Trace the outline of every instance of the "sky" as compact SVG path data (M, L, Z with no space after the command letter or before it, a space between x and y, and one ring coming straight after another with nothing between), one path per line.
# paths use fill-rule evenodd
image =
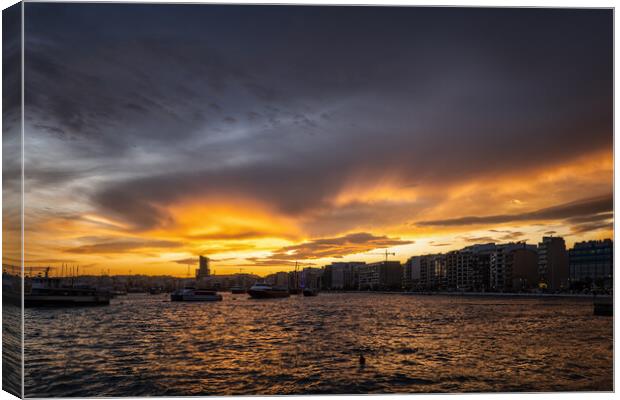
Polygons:
M413 255L448 251L476 243L522 241L535 244L545 235L563 236L569 246L578 241L613 237L612 10L268 6L25 3L25 265L80 265L81 273L131 273L185 275L200 254L210 257L216 274L243 272L263 275L299 264L321 266L334 261L381 261L386 248L401 262Z

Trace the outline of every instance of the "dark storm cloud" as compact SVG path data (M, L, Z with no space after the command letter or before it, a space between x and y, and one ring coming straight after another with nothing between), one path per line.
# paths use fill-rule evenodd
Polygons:
M205 234L187 235L186 238L194 240L213 240L217 241L226 240L241 240L262 238L277 237L281 238L287 236L279 232L277 233L266 230L261 231L259 230L226 228L228 229Z
M67 249L64 250L69 253L84 254L95 254L122 253L131 252L140 249L158 248L159 249L180 247L182 244L173 241L153 240L128 239L108 241L93 244L89 244Z
M260 165L245 166L217 171L204 171L189 173L176 173L137 179L106 186L93 197L94 204L102 211L131 224L138 229L147 229L173 222L165 209L166 206L181 198L189 196L206 199L210 196L224 196L233 198L237 196L250 196L276 206L280 212L293 214L301 212L310 207L319 207L327 194L322 190L308 191L307 182L314 180L321 181L323 188L332 187L332 191L338 189L338 183L342 178L341 173L335 173L328 179L320 175L321 171L296 165L280 165L267 162Z
M413 241L405 240L401 240L398 238L390 238L386 236L376 236L372 234L363 232L359 232L339 237L318 239L291 246L284 247L274 252L270 258L273 260L282 260L315 259L332 257L336 258L340 258L350 254L363 253L377 248L390 247L415 243Z
M21 4L17 4L2 11L2 20L3 24L2 31L2 61L3 65L2 88L2 102L3 136L12 131L19 126L21 116L21 88L22 84L21 75L21 31L22 27L21 22Z
M484 216L472 216L450 219L418 222L417 225L422 226L459 226L485 224L494 224L524 221L551 220L558 220L575 218L587 220L600 213L606 213L613 209L613 197L610 193L610 195L584 199L556 206L519 214L511 214Z
M483 236L481 237L465 237L461 238L466 242L471 243L489 243L494 242L497 240L489 236Z
M374 249L411 244L415 242L396 238L392 238L385 236L378 236L364 232L358 232L338 237L310 240L297 245L287 246L272 252L271 256L262 258L258 257L247 258L251 266L261 266L286 265L291 266L296 265L296 260L305 260L327 258L341 258L353 254L364 253ZM304 261L304 265L309 263Z
M602 212L604 213L583 216L571 218L568 221L572 223L578 223L599 222L612 219L613 219L613 212Z
M581 224L571 227L572 234L579 234L599 230L603 229L608 230L613 230L613 221L608 221L606 222L601 222L597 223L597 222Z
M371 184L388 174L417 185L456 182L486 174L540 167L611 147L612 95L612 13L608 10L477 9L421 8L75 4L26 4L26 105L31 124L37 127L26 146L34 159L50 144L62 141L62 153L31 170L44 187L46 164L61 160L69 170L79 171L85 162L97 164L97 182L88 182L92 205L104 213L124 220L139 230L172 222L164 207L187 195L242 195L257 198L290 215L320 208L354 175L365 175ZM68 182L84 177L51 173L48 182L56 188L61 178Z

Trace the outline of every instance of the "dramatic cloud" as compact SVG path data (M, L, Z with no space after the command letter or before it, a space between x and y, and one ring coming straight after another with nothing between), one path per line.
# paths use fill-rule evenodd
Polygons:
M402 244L412 251L426 235L446 245L457 237L519 240L528 237L531 222L561 221L560 233L583 231L574 238L590 237L611 220L613 117L613 14L610 10L512 9L392 7L336 7L41 3L25 3L25 178L30 259L82 258L122 268L165 261L178 268L176 261L207 253L232 269L243 263L287 268L295 258L321 260ZM18 194L21 160L18 151L5 154L4 184ZM487 229L514 222L509 232L463 232L476 224ZM15 66L18 42L3 49L9 66ZM20 149L20 136L5 133L6 148ZM489 182L479 194L466 191L482 181ZM89 235L108 239L82 243L75 238ZM6 87L8 98L15 100L16 87ZM138 237L141 242L113 238ZM593 196L575 204L571 199Z
M613 195L607 195L598 197L585 199L539 210L518 214L482 216L470 216L452 219L425 221L416 223L421 226L455 226L468 225L495 224L511 222L524 221L558 220L562 219L581 218L592 218L593 215L606 212L613 210Z
M349 255L367 252L374 249L404 245L415 243L412 241L402 240L385 236L377 236L367 233L355 233L340 237L320 239L314 240L296 245L284 247L274 252L270 258L274 260L298 260L328 258L340 258Z
M167 241L141 240L137 239L128 239L124 240L110 241L107 242L92 244L66 249L65 251L69 253L83 254L96 253L106 254L109 253L121 253L134 251L140 249L156 249L154 248L165 249L180 247L179 243Z

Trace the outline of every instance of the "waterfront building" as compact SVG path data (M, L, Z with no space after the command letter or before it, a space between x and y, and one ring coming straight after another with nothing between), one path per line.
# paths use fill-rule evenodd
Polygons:
M489 264L490 256L486 248L480 248L471 247L460 250L448 252L444 255L445 265L445 286L448 290L467 291L484 291L488 289L489 275Z
M573 248L569 250L569 270L570 282L572 287L586 287L611 288L613 285L613 242L610 238L603 240L595 240L576 243Z
M420 279L417 287L422 290L438 290L446 288L447 281L446 258L444 254L430 254L426 255L420 256Z
M421 275L421 264L422 256L413 256L408 259L403 266L403 287L407 290L412 290L419 289L420 285Z
M506 266L511 272L511 280L512 282L510 288L513 291L529 291L538 287L538 254L534 245L525 245L525 242L523 247L514 249L511 251L508 257Z
M287 287L288 289L289 281L289 273L285 272L280 271L282 272L277 272L266 276L264 280L267 283L274 286L283 287Z
M489 281L491 290L496 291L517 291L533 289L538 285L538 257L535 245L528 245L524 242L519 243L511 243L496 245L495 250L490 253L490 260L489 271L490 277Z
M210 274L209 262L209 258L205 257L201 255L200 257L199 255L199 267L196 271L196 279L199 280L203 280L209 276ZM189 267L188 269L188 276L189 274Z
M321 288L321 280L323 272L322 268L311 267L307 267L302 270L301 277L301 288Z
M363 262L357 262L337 262L327 265L324 270L322 278L322 284L325 289L336 290L356 290L359 286L357 270L358 266L366 264Z
M543 237L543 241L538 244L538 270L540 282L544 284L549 290L554 291L568 288L569 271L568 256L565 245L565 240L561 237Z
M402 289L403 267L399 261L383 261L374 263L359 265L357 269L359 274L359 290L398 290Z

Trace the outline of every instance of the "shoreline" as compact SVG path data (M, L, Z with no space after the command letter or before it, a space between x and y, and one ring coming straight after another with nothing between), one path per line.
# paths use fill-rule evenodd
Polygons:
M374 294L388 294L410 296L437 296L460 297L491 297L514 298L564 298L587 299L613 299L613 295L601 295L583 294L557 293L512 293L490 292L425 292L387 291L326 291L322 293L351 293Z

